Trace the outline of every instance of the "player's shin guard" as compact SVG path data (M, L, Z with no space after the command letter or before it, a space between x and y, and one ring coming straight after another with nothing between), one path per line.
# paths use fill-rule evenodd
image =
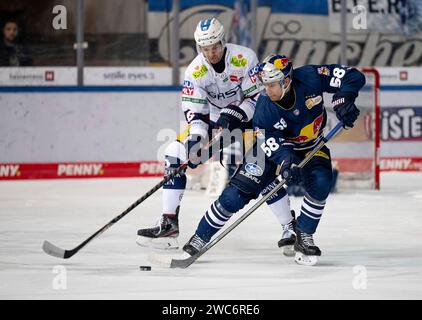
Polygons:
M219 231L225 224L230 218L233 213L230 212L223 208L219 200L216 200L210 207L202 218L195 233L204 241L209 242L213 235Z
M187 179L184 171L180 174L177 174L174 178L169 180L163 187L163 214L174 214L179 206L183 196L186 187ZM172 158L167 156L166 161L165 175L171 174L179 165L180 160ZM168 163L172 163L169 166Z
M321 218L325 205L325 200L321 201L314 199L308 194L303 197L300 215L297 219L297 228L309 234L313 234L316 230L319 222Z
M180 207L180 203L182 199L186 185L186 176L183 174L179 174L167 182L163 187L163 211L156 225L152 227L139 229L137 233L138 237L136 241L138 245L148 247L159 249L177 249L179 246L177 239L179 232L178 216ZM179 159L166 156L166 162L165 175L169 174L179 166L180 161Z
M317 257L321 255L320 249L314 244L313 237L323 212L325 205L325 201L319 201L313 198L308 194L306 194L303 199L301 210L301 213L297 220L296 231L297 238L294 246L296 253L295 260L298 264L307 265L312 265L316 264L318 260Z

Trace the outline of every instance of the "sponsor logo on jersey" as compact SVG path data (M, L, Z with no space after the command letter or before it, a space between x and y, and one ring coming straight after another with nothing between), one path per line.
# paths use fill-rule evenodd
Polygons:
M239 77L235 75L230 75L230 81L235 82L241 82L243 78L241 77Z
M329 160L330 159L328 155L324 152L320 150L318 151L313 155L316 157L318 156ZM305 156L305 157L309 155L312 151L310 151L306 153Z
M259 71L259 70L258 66L255 66L255 67L251 69L248 73L249 76L252 83L256 83L258 77Z
M192 82L187 80L184 80L183 86L187 88L189 88L193 89L194 87Z
M203 77L207 72L208 70L206 66L204 65L200 65L202 66L197 66L193 69L195 70L192 74L192 76L196 79Z
M235 96L239 90L240 90L241 86L239 83L236 87L229 90L223 93L223 92L216 93L212 92L208 92L209 96L210 96L214 99L219 99L217 100L229 98Z
M57 176L93 176L102 175L105 173L102 169L102 164L59 164L57 168Z
M307 99L305 102L306 107L310 110L311 109L316 105L317 105L322 102L322 96L318 95L318 96L311 98Z
M317 70L318 74L320 74L328 76L330 75L330 70L326 67L319 67Z
M253 181L258 184L260 184L260 180L256 177L249 173L244 171L245 170L240 170L239 173L243 176L244 176L249 179Z
M21 173L19 170L19 165L0 165L0 177L18 177L22 174Z
M240 54L236 56L233 56L230 61L231 64L236 67L244 67L246 66L248 62L246 58L242 57L244 56Z
M286 138L286 140L290 142L301 143L305 143L313 140L317 138L319 134L324 118L324 114L322 113L321 115L316 118L313 122L307 125L301 129L299 136L292 138Z
M254 176L262 176L263 174L263 169L259 166L253 163L247 163L245 166L245 170L249 173Z
M187 81L189 80L184 80L184 82L182 92L183 95L187 95L192 96L194 93L194 87L192 83L193 82Z
M247 95L251 92L252 92L257 89L258 89L257 86L258 85L253 85L253 86L243 91L244 94Z

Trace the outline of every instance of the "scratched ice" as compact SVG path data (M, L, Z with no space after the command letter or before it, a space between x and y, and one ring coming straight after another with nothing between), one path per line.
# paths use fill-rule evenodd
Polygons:
M323 252L319 265L312 267L299 266L290 258L283 257L277 246L281 231L274 217L266 206L259 209L223 240L187 269L167 269L153 266L151 271L139 271L139 265L149 265L147 249L137 246L135 242L137 228L154 223L161 206L161 193L158 192L77 254L68 260L62 260L46 255L41 248L43 241L48 240L61 247L71 249L125 209L160 179L83 179L47 181L4 181L0 183L0 299L274 299L422 299L422 173L383 173L381 177L382 191L366 191L335 194L330 197L315 240ZM180 215L181 232L180 243L184 244L194 231L201 216L213 199L198 191L186 191ZM292 207L298 211L300 204L299 198L292 198Z

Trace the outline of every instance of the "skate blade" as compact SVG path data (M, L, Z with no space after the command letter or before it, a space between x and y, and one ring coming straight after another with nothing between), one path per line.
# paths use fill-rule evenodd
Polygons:
M315 265L318 261L318 257L316 256L304 255L304 254L300 252L296 252L295 257L295 262L300 265L311 266Z
M295 256L295 252L296 253L294 249L294 245L287 245L282 247L282 252L284 256L291 257Z
M175 250L179 248L179 244L178 243L177 238L170 237L160 238L150 238L139 236L138 236L136 240L136 243L140 246L149 248L153 249L164 250Z

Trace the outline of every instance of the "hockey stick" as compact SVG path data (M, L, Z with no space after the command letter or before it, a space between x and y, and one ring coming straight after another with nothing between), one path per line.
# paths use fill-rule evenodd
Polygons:
M66 250L58 247L46 240L43 244L43 248L44 252L52 256L60 258L67 259L71 257L88 244L92 240L98 236L109 228L125 216L141 203L162 187L164 184L173 178L187 168L189 161L190 160L186 160L176 169L170 174L166 176L156 185L141 197L132 204L125 210L119 215L117 216L88 238L75 248L70 250ZM202 149L204 151L208 151L221 137L222 132L220 129L216 134Z
M232 224L220 234L215 238L204 246L199 253L193 256L188 257L184 259L172 259L169 261L159 261L163 264L167 264L171 268L186 268L196 261L196 260L214 246L220 241L250 215L259 208L262 204L279 190L281 189L286 180L278 176L275 181L277 184L269 193L264 196L259 200L246 212ZM339 122L315 147L298 165L299 169L306 165L315 154L331 139L338 133L340 132L343 127L343 123Z

